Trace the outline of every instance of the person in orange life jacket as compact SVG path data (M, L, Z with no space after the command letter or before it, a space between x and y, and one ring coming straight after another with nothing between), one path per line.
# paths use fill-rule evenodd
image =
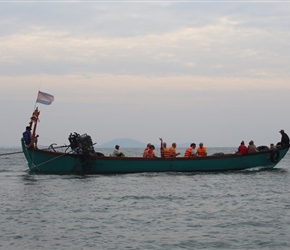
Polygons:
M150 145L148 150L146 152L146 158L154 158L155 156L154 149L155 151L155 146L154 145Z
M185 152L184 157L194 157L196 156L196 152L195 151L196 145L195 143L191 143L189 147L187 148Z
M147 152L149 150L151 143L148 143L146 147L143 152L143 158L146 158Z
M247 154L248 153L248 149L245 145L243 140L238 148L238 152L236 153L241 154Z
M160 146L160 152L161 158L165 158L166 151L168 151L167 147L167 143L162 141L164 140L161 138L158 139L161 141Z
M174 158L179 155L181 154L179 153L177 153L176 150L176 145L177 147L176 143L172 143L172 146L169 148L169 152L170 158Z
M159 138L161 142L160 148L160 152L161 158L170 158L169 148L168 150L167 146L167 143L162 141L164 140L161 138Z
M197 151L197 155L200 156L207 156L207 151L205 147L204 148L203 143L200 143L198 148Z

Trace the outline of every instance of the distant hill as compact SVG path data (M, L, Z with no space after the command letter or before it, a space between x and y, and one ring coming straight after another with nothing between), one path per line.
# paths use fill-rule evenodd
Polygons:
M130 138L118 138L120 139L115 139L113 140L97 146L104 148L113 148L116 146L114 145L118 145L122 148L144 148L146 145L146 143L140 142L136 140L134 140Z

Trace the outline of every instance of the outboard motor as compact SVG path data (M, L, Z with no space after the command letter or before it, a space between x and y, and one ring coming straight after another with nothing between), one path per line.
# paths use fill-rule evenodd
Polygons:
M90 136L86 134L81 135L75 132L74 134L71 133L68 139L69 140L71 149L76 153L77 153L80 159L80 163L83 169L83 173L85 174L90 173L91 169L89 157L92 152L93 148L93 145L92 140Z
M90 136L86 134L81 135L75 132L74 133L74 134L71 133L68 139L70 143L70 146L72 150L75 150L79 149L83 151L81 152L89 152L92 150L93 146L92 140Z
M71 149L74 150L78 148L79 146L77 139L78 139L80 135L75 132L74 133L74 134L71 133L68 139L69 140Z

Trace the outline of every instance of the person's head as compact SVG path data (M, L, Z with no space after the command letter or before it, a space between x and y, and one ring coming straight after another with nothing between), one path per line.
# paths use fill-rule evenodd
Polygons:
M155 146L154 145L150 145L149 149L150 148L152 150L156 149L155 148Z
M116 144L115 149L119 150L120 146L118 144L117 146Z
M199 145L200 149L201 148L203 147L203 143L201 142Z
M147 146L147 148L150 148L151 143L148 143Z
M172 147L175 148L177 147L175 146L177 146L175 142L173 144L172 142Z
M242 140L241 145L245 145L244 140L243 142Z
M162 143L162 144L165 149L167 147L167 143L165 142Z
M30 132L31 129L29 125L28 127L27 125L26 130L29 130Z
M254 141L252 139L249 143L249 145L253 145L254 143Z
M282 128L279 132L282 134L284 134L284 130Z
M195 148L196 146L196 144L195 143L191 143L190 146L190 147Z

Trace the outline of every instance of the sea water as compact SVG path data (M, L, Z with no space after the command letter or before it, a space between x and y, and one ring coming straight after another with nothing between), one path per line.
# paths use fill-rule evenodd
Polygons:
M290 153L273 169L267 170L256 168L251 170L216 173L146 173L115 175L93 175L89 176L71 175L42 175L32 174L27 171L27 164L22 154L4 155L3 154L21 149L0 148L0 169L0 220L1 224L0 249L140 249L279 249L290 249ZM135 156L142 154L142 149L122 149L126 155ZM235 149L231 148L209 149L210 153L219 152L233 153ZM113 150L97 149L107 155Z

